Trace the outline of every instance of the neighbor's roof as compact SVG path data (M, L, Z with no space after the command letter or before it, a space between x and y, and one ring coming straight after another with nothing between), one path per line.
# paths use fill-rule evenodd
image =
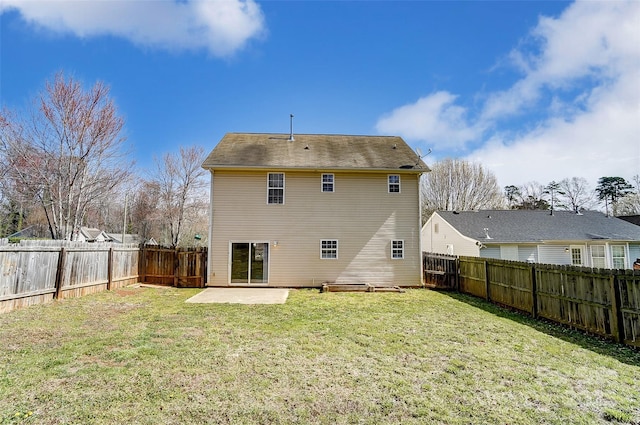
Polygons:
M609 240L620 241L640 241L640 227L614 217L608 217L600 212L592 211L585 211L580 214L568 211L554 211L552 216L549 210L482 210L462 212L442 211L437 212L440 216L465 236L487 243L497 243L520 242ZM486 238L485 227L491 239Z
M281 169L292 168L311 169L350 169L387 170L415 172L430 171L426 165L402 138L393 136L374 136L294 134L294 141L289 140L289 134L264 134L228 133L223 137L201 166L208 169L223 168L258 168Z

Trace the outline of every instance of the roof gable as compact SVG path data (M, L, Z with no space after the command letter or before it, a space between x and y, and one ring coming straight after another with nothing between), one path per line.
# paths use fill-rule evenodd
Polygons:
M600 212L588 211L578 214L568 211L554 211L552 216L549 210L482 210L462 212L442 211L437 212L440 216L465 236L488 243L518 243L552 241L584 241L589 240L640 241L640 227L634 225L614 217L608 217Z
M339 135L296 134L292 142L288 134L227 133L201 165L206 169L226 168L263 168L278 169L295 168L308 169L391 170L418 173L429 171L428 167L406 143L402 138L393 136L363 136Z

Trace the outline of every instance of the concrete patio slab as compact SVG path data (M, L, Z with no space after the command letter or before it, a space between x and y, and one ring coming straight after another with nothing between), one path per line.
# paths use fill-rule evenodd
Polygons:
M279 288L208 288L185 301L188 303L220 303L243 304L285 304L289 293L289 289Z

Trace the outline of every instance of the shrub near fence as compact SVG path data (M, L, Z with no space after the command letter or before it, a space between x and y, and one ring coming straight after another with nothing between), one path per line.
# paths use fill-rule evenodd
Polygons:
M529 263L472 257L459 257L460 274L459 283L460 292L482 297L492 302L503 305L546 319L634 346L640 347L640 273L629 270L613 270Z

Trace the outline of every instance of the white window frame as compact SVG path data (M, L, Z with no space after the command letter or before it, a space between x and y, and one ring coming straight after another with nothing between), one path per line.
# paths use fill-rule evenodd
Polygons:
M394 260L403 260L404 258L404 249L405 247L404 240L392 240L391 243L391 259Z
M611 254L611 269L625 269L627 266L627 257L626 246L621 244L610 244ZM622 249L622 257L618 256L614 256L614 248L618 248ZM621 266L616 264L616 260L621 260L619 259L623 260Z
M606 245L592 245L590 246L591 256L591 263L592 267L597 268L606 268L607 266ZM594 249L596 248L602 251L601 255L594 255ZM602 261L602 265L596 265L596 259L600 260Z
M338 249L339 243L337 239L321 239L320 242L320 258L324 260L338 260Z
M331 193L335 192L335 175L332 173L323 173L321 176L321 192L326 193ZM325 177L329 177L330 175L330 181L325 181ZM330 186L330 190L324 190L329 188Z
M569 254L570 264L573 266L577 266L582 267L585 265L584 260L584 246L574 245L573 245L569 247ZM578 264L574 263L574 250L578 250L576 251L580 253L580 264Z
M285 173L277 172L271 172L273 173L268 173L267 178L267 205L283 205L285 202ZM280 190L282 194L281 197L281 202L272 202L270 194L271 190ZM271 186L271 175L282 175L282 186Z
M401 176L398 174L391 174L387 176L388 189L388 193L401 193ZM397 176L397 182L392 182L392 178L396 178ZM392 188L394 188L397 187L397 190L392 190Z

